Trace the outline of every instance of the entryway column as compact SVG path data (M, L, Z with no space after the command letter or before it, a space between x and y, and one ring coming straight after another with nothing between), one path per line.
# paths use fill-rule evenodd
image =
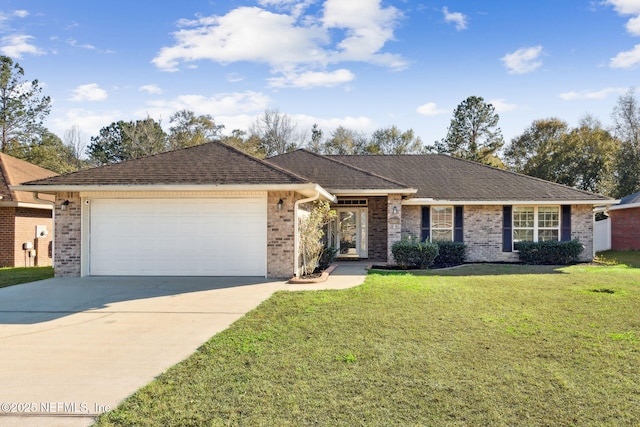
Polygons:
M387 232L387 263L391 264L395 264L391 249L394 243L401 240L401 222L402 214L401 195L388 195L387 200L387 225L388 223Z

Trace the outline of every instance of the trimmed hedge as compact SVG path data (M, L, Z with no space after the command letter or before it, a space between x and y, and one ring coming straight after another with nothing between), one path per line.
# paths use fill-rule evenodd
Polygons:
M554 241L540 242L519 242L515 243L514 248L518 251L519 258L523 263L532 264L566 265L577 261L578 257L585 248L578 240L576 240L561 242Z
M402 268L415 268L426 269L430 267L438 255L439 249L437 244L429 242L424 242L422 243L416 240L401 240L393 244L391 249L395 262Z
M442 241L437 243L439 250L438 256L435 259L433 265L437 267L449 267L463 264L466 257L466 246L463 242Z

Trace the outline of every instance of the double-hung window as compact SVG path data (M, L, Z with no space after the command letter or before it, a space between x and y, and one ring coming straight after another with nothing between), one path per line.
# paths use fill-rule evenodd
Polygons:
M560 206L513 206L513 242L528 241L534 242L545 241L558 241L560 237Z
M453 241L453 230L454 226L453 219L453 206L435 206L431 208L431 241Z

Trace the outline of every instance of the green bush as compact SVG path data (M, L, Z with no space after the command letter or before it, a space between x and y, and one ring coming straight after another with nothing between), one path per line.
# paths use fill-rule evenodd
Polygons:
M434 266L439 267L449 267L463 264L466 257L466 245L461 242L443 241L437 243L439 250L438 256L434 259Z
M431 266L438 255L438 245L430 242L424 242L422 243L416 240L402 240L392 244L392 254L396 263L402 268L415 268L426 269Z
M339 249L332 247L325 247L322 252L319 260L318 269L320 270L324 270L330 266L335 260Z
M515 243L514 247L519 253L519 258L523 263L530 264L547 264L556 265L560 264L565 265L575 262L584 249L584 246L577 240L561 242L554 241L540 242L519 242Z

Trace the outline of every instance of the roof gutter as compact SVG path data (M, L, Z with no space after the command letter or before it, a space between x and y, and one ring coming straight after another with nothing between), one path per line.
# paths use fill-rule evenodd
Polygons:
M532 200L435 200L432 198L414 198L410 199L402 200L402 205L410 206L415 205L501 205L584 205L590 205L595 206L616 204L618 200Z

